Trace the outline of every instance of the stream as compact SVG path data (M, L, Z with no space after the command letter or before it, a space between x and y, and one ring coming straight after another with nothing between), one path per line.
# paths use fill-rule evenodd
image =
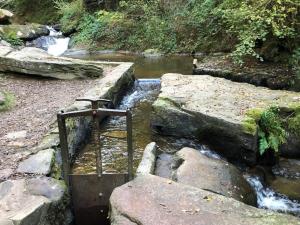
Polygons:
M35 47L40 48L44 50L49 54L55 56L59 56L63 54L68 48L68 46L70 39L69 37L64 37L61 32L56 31L54 28L47 26L49 27L47 27L50 32L51 33L47 36L43 36L36 39L32 41L26 43L27 48L28 47Z
M158 144L160 153L157 160L157 165L156 174L163 177L170 178L172 171L171 165L173 154L183 147L192 147L211 158L221 158L218 154L196 140L191 140L183 138L167 137L156 134L152 131L150 122L151 106L159 94L160 88L160 82L159 78L166 73L171 73L192 74L192 57L188 56L143 57L142 55L115 52L111 51L104 51L91 54L73 53L68 57L90 60L135 62L134 72L137 79L132 87L123 98L117 108L120 109L131 109L133 117L133 137L134 159L134 168L136 169L141 159L144 149L148 143L154 141ZM125 118L115 117L110 117L101 124L101 146L103 161L103 170L106 172L125 172L127 169L127 160L126 123ZM292 214L296 216L300 216L300 203L285 196L264 185L260 178L254 175L245 177L257 194L257 201L258 207L275 211ZM57 56L62 54L67 50L69 39L64 37L52 28L49 28L50 32L49 36L40 38L27 45L34 46L44 49L50 54ZM76 159L73 168L73 174L82 174L95 173L96 168L95 163L95 150L93 144L87 144Z
M158 144L161 154L157 157L156 171L156 175L167 178L171 178L172 170L173 154L184 147L191 147L212 158L220 159L221 156L196 140L158 135L151 130L150 120L151 106L159 94L160 87L160 83L159 79L149 79L149 77L159 77L170 70L173 72L189 74L189 67L180 68L180 65L190 65L190 57L164 57L159 59L155 59L126 55L122 58L120 54L114 55L99 55L101 56L90 55L83 57L82 55L77 58L82 58L95 60L99 59L103 60L112 61L116 60L121 61L135 61L135 74L139 78L123 98L118 108L123 109L131 108L133 115L133 126L134 166L136 169L141 159L144 149L149 142L154 141ZM127 167L125 119L111 117L102 124L101 135L102 148L104 161L103 167L106 172L125 172ZM257 201L258 207L275 211L287 213L300 217L300 203L263 185L259 178L255 176L251 176L246 179L255 191L257 195ZM96 168L95 165L95 155L93 146L87 145L76 160L73 169L73 173L77 174L84 173L94 173ZM170 68L171 64L175 67Z

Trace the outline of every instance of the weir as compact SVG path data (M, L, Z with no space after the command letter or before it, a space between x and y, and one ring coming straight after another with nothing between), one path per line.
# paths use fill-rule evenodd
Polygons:
M79 101L90 101L92 106L90 110L75 111L66 113L62 112L57 115L60 138L64 178L67 185L68 185L72 199L75 222L77 225L84 224L88 225L105 224L109 224L108 211L109 198L114 188L115 188L129 181L133 178L133 160L132 137L132 116L130 110L121 110L102 108L98 108L98 103L101 102L110 103L110 101L105 99L76 99ZM126 117L126 122L128 167L127 172L121 173L103 173L102 166L102 154L100 146L100 120L108 116ZM88 174L72 174L70 167L70 157L68 143L68 138L66 126L66 119L76 117L92 117L92 141L95 153L96 173Z

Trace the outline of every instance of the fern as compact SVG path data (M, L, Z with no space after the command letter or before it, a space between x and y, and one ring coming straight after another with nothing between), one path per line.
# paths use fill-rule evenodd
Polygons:
M279 108L275 106L273 106L263 112L259 121L259 130L258 134L259 140L259 151L262 156L266 150L270 149L277 153L279 152L279 149L280 145L286 142L286 132L284 128L283 127L283 123L279 115Z

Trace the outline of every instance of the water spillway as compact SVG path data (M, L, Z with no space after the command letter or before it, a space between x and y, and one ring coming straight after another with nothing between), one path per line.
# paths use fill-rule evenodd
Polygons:
M35 47L40 48L44 50L49 54L55 56L59 56L63 54L68 48L69 43L70 39L69 37L64 37L61 32L56 31L54 28L48 26L47 28L48 28L50 32L48 36L43 36L36 39L32 41L26 43L26 46Z

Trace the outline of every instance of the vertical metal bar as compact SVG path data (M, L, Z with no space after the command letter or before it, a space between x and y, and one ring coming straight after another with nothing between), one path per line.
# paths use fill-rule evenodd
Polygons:
M97 115L96 111L94 112L93 113L93 121L94 125L93 128L94 130L92 131L94 135L93 140L95 142L96 160L96 170L99 178L100 177L102 176L102 159L100 137L100 121L98 116ZM91 106L93 110L97 110L98 106L98 101L91 101L92 106Z
M63 176L66 183L69 188L69 174L70 170L69 157L69 153L67 137L67 131L66 127L65 118L60 114L58 114L57 117L59 131L60 145L61 149L61 153L63 168Z
M127 132L127 141L128 159L128 172L129 180L132 180L133 178L133 151L132 134L132 115L130 110L127 110L126 118Z

